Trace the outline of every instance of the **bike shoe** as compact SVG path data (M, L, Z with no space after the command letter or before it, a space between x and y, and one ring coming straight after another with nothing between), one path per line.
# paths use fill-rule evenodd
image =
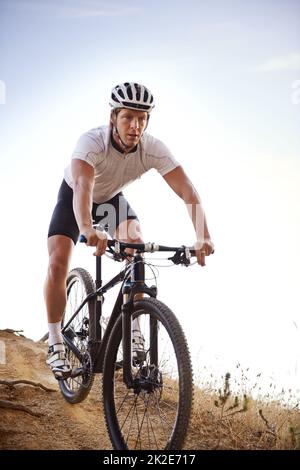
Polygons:
M57 343L49 347L48 351L48 355L46 361L47 364L51 369L54 375L57 380L65 379L70 377L72 371L71 366L66 356L65 347L63 343Z

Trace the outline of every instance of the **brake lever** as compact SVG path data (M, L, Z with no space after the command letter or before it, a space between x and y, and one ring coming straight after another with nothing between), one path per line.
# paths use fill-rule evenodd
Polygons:
M176 265L177 265L181 264L185 266L189 266L190 264L190 251L184 246L182 246L183 251L181 251L177 250L173 256L168 258L168 260L170 260Z
M123 253L121 252L117 252L113 249L111 248L113 247L108 247L109 252L112 254L112 258L116 261L118 262L122 262L124 259L125 258Z
M114 248L116 249L112 249L112 246L108 247L109 252L112 254L112 258L116 261L118 262L122 262L127 259L129 255L124 252L121 250L119 245L116 245L118 246Z

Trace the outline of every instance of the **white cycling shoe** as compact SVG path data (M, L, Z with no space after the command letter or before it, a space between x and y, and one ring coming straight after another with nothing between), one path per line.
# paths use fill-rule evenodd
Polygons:
M46 361L47 364L51 369L54 375L57 380L65 379L70 377L72 370L71 366L67 358L64 343L57 343L49 347L48 354Z

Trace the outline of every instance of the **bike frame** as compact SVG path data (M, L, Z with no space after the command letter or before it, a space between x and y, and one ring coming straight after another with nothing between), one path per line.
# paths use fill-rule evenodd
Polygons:
M106 348L112 330L121 315L122 319L123 370L123 379L128 388L133 387L133 379L131 369L132 362L131 341L132 317L134 306L134 298L136 294L145 293L152 297L157 297L156 286L148 287L145 283L145 276L144 271L145 263L143 258L140 253L135 253L129 272L129 266L126 266L119 274L114 277L102 287L102 257L96 257L96 267L95 292L88 294L66 324L62 329L63 338L65 342L79 360L82 360L81 354L68 335L68 327L75 317L88 302L89 306L89 320L90 324L89 333L89 350L92 362L92 372L100 374L103 370L103 365ZM100 322L102 314L102 304L104 299L103 295L119 283L122 283L119 293L111 314L105 331L103 336ZM150 356L152 364L157 364L157 321L151 318L150 325L150 333L151 337Z

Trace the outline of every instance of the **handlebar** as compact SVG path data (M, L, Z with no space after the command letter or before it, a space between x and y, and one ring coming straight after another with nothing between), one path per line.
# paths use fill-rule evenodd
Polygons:
M188 266L190 263L190 258L196 256L196 250L192 247L187 247L183 245L179 247L173 247L169 246L159 245L155 243L148 243L142 244L121 242L115 239L113 240L107 240L107 244L109 251L113 254L115 259L120 261L124 258L123 254L125 249L128 248L135 249L139 253L167 252L175 252L174 256L167 259L171 260L175 264L182 264ZM86 243L88 241L84 235L80 235L79 241L82 243Z
M166 246L160 245L153 243L147 243L143 244L131 243L122 242L115 240L107 240L107 247L116 247L122 250L129 248L135 249L139 252L149 252L151 253L160 251L161 252L171 252L178 251L182 252L186 250L190 250L191 256L196 256L194 248L189 248L184 246L176 247ZM82 243L86 243L87 239L84 235L80 235L79 241Z

